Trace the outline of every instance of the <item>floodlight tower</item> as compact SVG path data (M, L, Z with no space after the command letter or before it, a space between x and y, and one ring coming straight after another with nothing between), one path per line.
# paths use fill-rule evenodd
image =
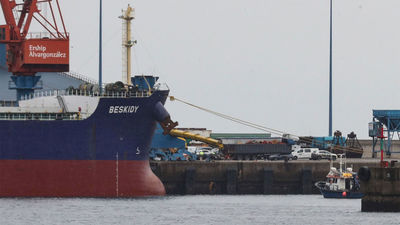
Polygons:
M329 136L332 136L332 0L330 0L330 48L329 67Z

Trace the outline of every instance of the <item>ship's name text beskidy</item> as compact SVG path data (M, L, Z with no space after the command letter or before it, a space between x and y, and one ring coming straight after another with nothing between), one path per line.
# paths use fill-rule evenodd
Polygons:
M119 112L120 114L125 113L136 113L138 111L139 107L140 106L111 106L109 107L109 111L110 115L112 113L118 114Z

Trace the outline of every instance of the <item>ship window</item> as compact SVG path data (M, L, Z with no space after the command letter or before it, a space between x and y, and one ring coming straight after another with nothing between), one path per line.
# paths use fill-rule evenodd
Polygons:
M345 179L345 187L346 189L350 189L350 179Z

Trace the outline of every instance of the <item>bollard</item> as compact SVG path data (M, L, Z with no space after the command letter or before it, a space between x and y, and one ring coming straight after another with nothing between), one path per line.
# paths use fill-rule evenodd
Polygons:
M227 185L226 183L227 194L237 194L237 170L235 169L228 169L227 172Z
M273 170L270 168L264 168L263 173L263 194L272 194L273 192Z
M309 169L303 169L302 172L301 180L302 190L302 194L312 194L312 171Z
M193 168L187 168L185 172L185 194L195 194L195 180L196 170Z

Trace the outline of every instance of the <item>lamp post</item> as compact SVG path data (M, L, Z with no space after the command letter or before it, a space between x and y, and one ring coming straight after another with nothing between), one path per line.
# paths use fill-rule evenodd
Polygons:
M332 136L332 1L334 0L330 0L330 48L329 67L329 136Z
M100 0L99 24L99 82L99 91L100 97L102 94L102 0Z

